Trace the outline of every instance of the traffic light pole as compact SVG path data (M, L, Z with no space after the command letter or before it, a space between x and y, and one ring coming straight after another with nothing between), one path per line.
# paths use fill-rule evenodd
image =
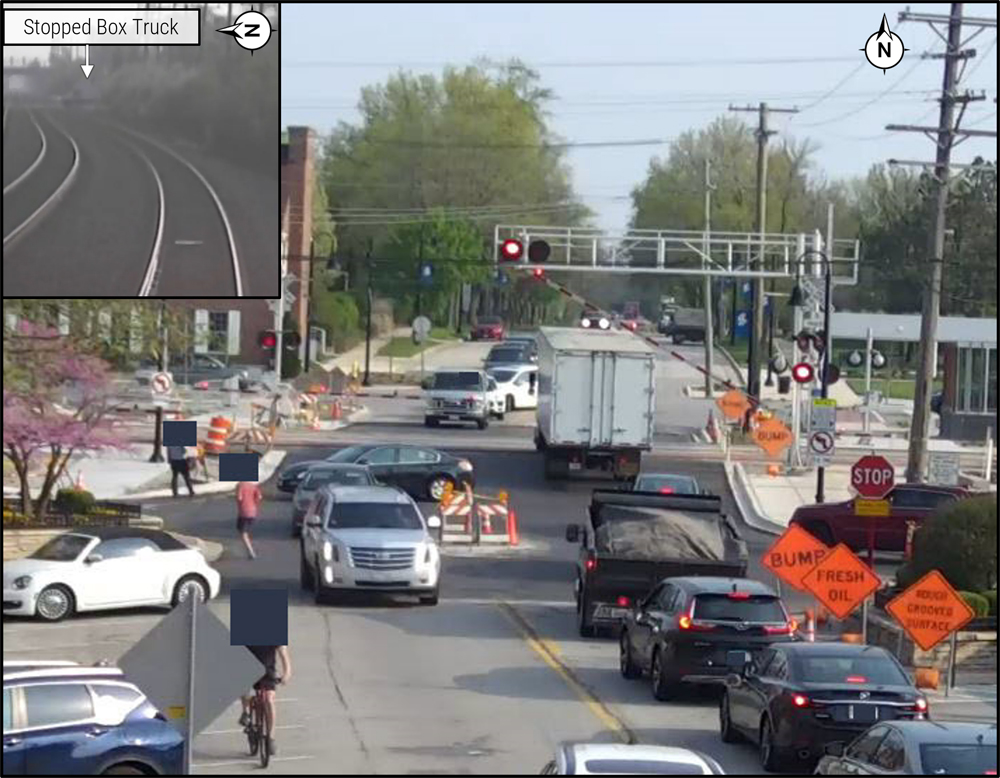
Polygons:
M871 392L871 383L873 340L873 332L871 327L868 327L866 335L865 362L865 402L863 420L863 433L870 434Z
M831 335L830 329L831 325L830 318L832 283L831 263L827 255L822 253L824 268L824 345L821 363L821 374L820 378L821 392L821 397L825 399L828 397L828 381ZM817 471L816 503L824 503L825 466L819 465Z
M373 265L369 262L366 295L367 307L366 314L366 332L365 355L365 368L363 382L363 386L370 386L371 343L373 295L372 281Z

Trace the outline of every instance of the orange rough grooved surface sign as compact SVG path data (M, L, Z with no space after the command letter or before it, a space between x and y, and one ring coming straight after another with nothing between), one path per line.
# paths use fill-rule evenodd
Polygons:
M929 650L973 618L974 612L938 570L932 570L888 603L886 609L900 624L906 632L922 650Z
M880 579L871 569L844 544L838 544L811 570L803 576L802 582L830 612L840 619L844 619L873 592L880 586Z
M789 585L802 591L808 591L801 579L832 550L806 530L797 525L791 525L771 546L762 556L762 564Z

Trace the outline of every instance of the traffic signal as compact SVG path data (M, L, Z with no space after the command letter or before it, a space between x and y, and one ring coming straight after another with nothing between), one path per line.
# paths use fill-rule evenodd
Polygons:
M301 344L301 335L296 331L287 331L283 333L283 348L290 350L298 349Z
M807 362L799 362L792 367L792 376L795 381L800 384L807 383L813 380L815 376L815 371L813 365Z
M547 262L551 253L551 247L546 241L540 240L535 240L530 243L528 249L528 258L530 263L537 264L541 264Z
M778 374L784 373L788 368L788 363L786 358L783 354L779 353L770 360L770 368L773 373Z
M540 268L532 268L532 274L534 278L541 280L543 279L545 274L544 269Z
M516 261L520 260L523 254L523 247L520 241L513 239L508 239L503 242L501 250L501 259L505 261Z
M802 352L807 353L813 348L818 354L822 353L825 347L825 334L821 332L813 334L807 330L802 330L796 337L796 342L799 348Z
M856 349L848 354L846 362L849 366L854 368L861 367L864 363L864 352ZM879 369L885 366L887 360L883 354L876 350L872 349L871 354L871 366L875 369Z
M825 374L826 378L825 383L829 385L836 383L839 378L840 372L839 367L832 363L827 364Z
M276 347L277 341L277 336L275 331L271 330L267 330L260 333L259 342L260 347L266 350L272 350Z
M422 286L431 286L433 282L434 267L432 263L428 262L424 262L420 264L419 273L419 281Z

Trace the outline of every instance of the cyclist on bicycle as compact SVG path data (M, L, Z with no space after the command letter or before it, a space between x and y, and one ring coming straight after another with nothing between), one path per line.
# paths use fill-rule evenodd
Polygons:
M286 683L292 678L292 669L288 646L246 646L265 667L265 673L253 685L254 690L263 689L266 699L265 718L266 730L268 734L268 749L271 754L276 754L275 744L273 735L276 728L276 684ZM250 721L250 707L254 695L241 696L243 710L239 720L241 726L247 726ZM282 666L282 674L277 673L276 660L280 657Z

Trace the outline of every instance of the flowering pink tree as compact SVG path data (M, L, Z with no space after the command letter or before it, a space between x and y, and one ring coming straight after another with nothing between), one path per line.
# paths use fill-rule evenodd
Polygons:
M130 444L116 433L109 418L111 382L107 363L96 357L79 352L68 339L52 328L21 321L13 331L5 332L4 343L3 435L4 456L12 462L19 479L24 514L32 511L28 472L38 459L47 458L42 485L38 493L34 516L38 519L44 516L54 488L72 456L81 452L129 448Z

